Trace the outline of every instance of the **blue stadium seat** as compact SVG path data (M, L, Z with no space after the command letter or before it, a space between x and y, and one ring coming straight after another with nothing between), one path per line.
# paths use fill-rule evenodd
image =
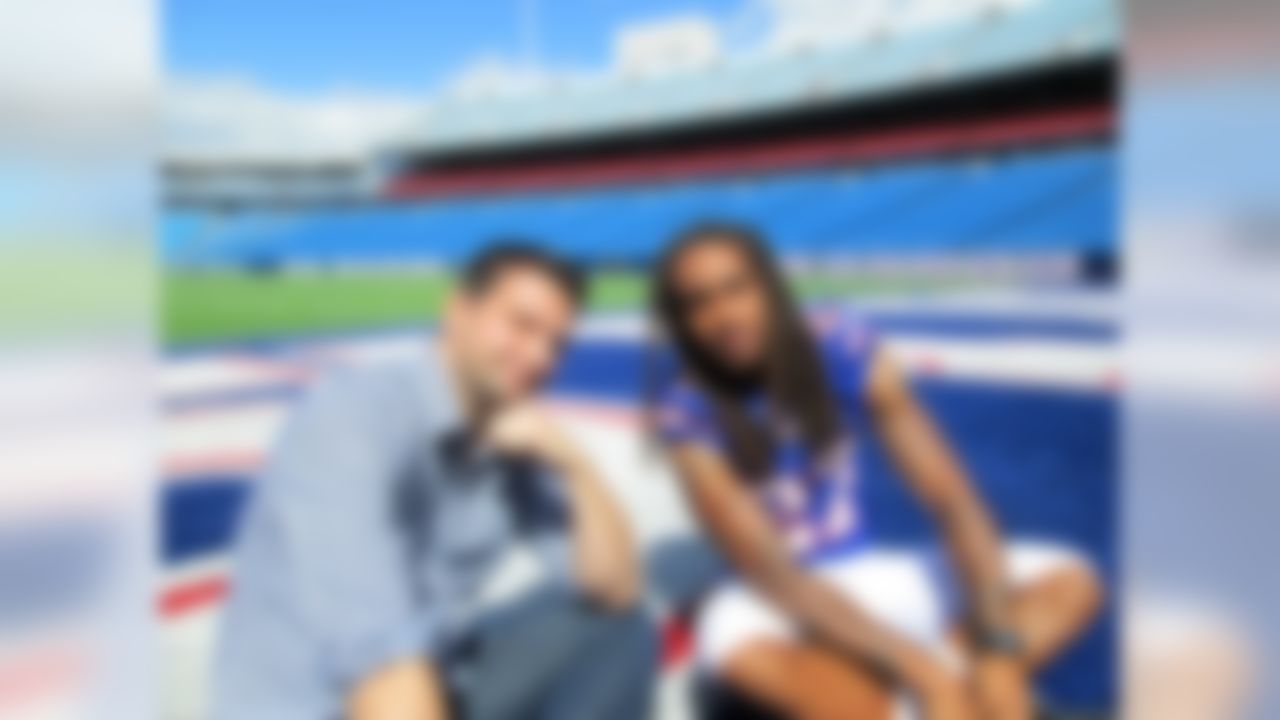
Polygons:
M584 260L599 263L636 263L651 260L668 238L686 224L708 217L738 221L757 227L786 254L799 257L934 254L980 251L988 253L1091 252L1114 247L1116 171L1111 149L1087 146L988 156L972 156L863 168L832 168L743 177L448 199L307 211L258 211L225 217L172 213L164 222L164 247L168 260L175 265L336 264L412 262L455 263L496 237L517 236L541 240Z

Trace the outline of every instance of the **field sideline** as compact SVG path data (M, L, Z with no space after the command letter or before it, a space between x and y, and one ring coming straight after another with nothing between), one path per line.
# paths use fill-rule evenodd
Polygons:
M448 273L429 270L406 271L355 271L261 275L239 272L183 272L170 270L163 275L162 330L165 343L172 346L327 331L343 331L427 322L436 318L451 281ZM815 274L795 279L796 289L807 299L852 297L893 292L936 290L940 283ZM646 279L639 272L603 271L593 275L589 303L592 310L633 310L642 307L647 297Z

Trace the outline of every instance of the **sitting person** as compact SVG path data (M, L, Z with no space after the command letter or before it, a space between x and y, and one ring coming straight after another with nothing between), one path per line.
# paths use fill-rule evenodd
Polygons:
M712 592L697 622L696 652L702 668L741 694L792 718L877 720L890 717L900 695L927 720L1027 720L1034 715L1029 678L1083 631L1100 606L1100 586L1089 564L1072 550L1045 543L1002 543L989 514L891 357L878 347L866 324L835 314L806 323L790 298L781 273L761 241L738 226L703 225L676 239L656 270L653 298L656 320L674 349L676 369L658 394L654 422L696 515L738 575ZM856 458L860 444L874 432L906 481L936 520L950 555L948 564L926 554L880 548L871 541L859 496Z
M256 488L241 533L216 668L214 716L231 720L276 720L348 717L354 720L497 720L537 717L590 720L645 719L657 666L657 635L638 605L640 581L636 554L626 521L587 456L536 403L535 393L556 365L581 301L584 283L574 269L530 246L506 244L483 253L465 272L444 314L439 341L412 363L341 371L316 383L294 411ZM541 556L552 582L507 606L481 607L485 581L508 549L525 545Z

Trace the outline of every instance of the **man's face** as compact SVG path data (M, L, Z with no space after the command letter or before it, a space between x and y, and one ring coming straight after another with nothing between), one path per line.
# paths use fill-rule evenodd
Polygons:
M446 331L459 361L457 369L465 383L486 403L503 404L523 398L536 390L553 371L572 326L576 312L574 301L561 286L540 270L516 266L504 270L479 292L459 291L450 304L446 318Z
M695 343L723 366L733 371L752 372L763 366L770 334L770 306L767 288L742 251L728 242L709 241L692 246L681 254L673 270L673 281L685 323Z

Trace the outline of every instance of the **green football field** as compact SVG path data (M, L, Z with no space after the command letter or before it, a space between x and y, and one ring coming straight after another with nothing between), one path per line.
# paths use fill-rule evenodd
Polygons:
M451 280L446 273L424 271L410 272L373 271L326 274L285 274L268 276L229 272L209 274L169 273L164 277L163 330L166 340L172 344L265 337L321 331L339 331L429 321L435 318L449 289ZM610 274L595 278L591 292L592 308L629 308L643 302L644 289L638 275Z
M256 275L237 272L201 273L168 272L163 279L163 335L170 345L270 337L321 331L342 331L423 322L435 319L450 284L448 274L430 271L350 271L337 273ZM645 280L638 272L602 272L594 276L589 297L592 310L623 310L643 308L647 295ZM915 289L903 283L827 275L796 278L796 289L807 298L833 298Z

